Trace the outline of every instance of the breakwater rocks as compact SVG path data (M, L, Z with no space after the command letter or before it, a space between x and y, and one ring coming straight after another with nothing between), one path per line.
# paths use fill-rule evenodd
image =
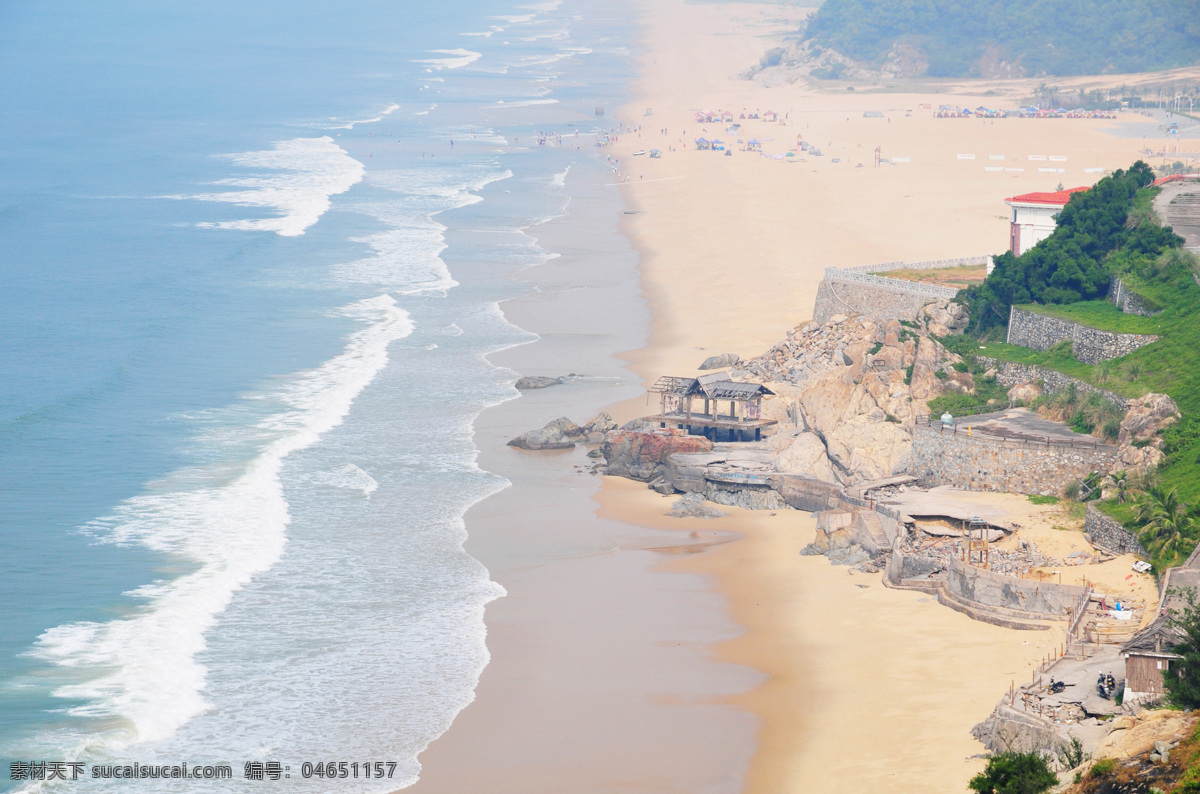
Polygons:
M1084 363L1095 364L1123 356L1157 340L1157 336L1102 331L1085 325L1039 314L1015 306L1011 308L1007 339L1008 344L1023 346L1038 351L1045 351L1064 341L1070 341L1075 358Z

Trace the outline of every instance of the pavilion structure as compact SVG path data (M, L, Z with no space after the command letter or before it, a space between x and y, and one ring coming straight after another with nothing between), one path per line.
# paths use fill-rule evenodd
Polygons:
M685 430L690 434L701 435L716 440L742 441L760 440L763 428L776 424L775 420L763 419L761 410L762 398L775 394L761 384L732 381L726 371L697 377L662 376L647 391L660 395L660 413L650 418L664 428L671 426Z

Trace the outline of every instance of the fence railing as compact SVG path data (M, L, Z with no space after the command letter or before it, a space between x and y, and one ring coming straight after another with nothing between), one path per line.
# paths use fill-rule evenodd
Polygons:
M877 276L864 273L851 272L835 268L825 268L825 279L849 282L867 283L915 294L928 295L934 297L954 299L957 295L960 289L928 284L906 280Z
M908 263L901 261L896 261L840 268L842 272L866 274L898 270L920 270L943 269L954 267L987 265L991 263L992 259L989 255L978 255L980 256L965 257L937 260L930 260Z

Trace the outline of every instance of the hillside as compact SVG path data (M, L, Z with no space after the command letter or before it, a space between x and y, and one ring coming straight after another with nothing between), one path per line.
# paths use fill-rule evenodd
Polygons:
M1153 71L1200 63L1200 0L907 0L826 0L809 22L805 34L810 46L815 44L871 64L881 64L892 54L928 64L925 74L936 77L1073 75Z

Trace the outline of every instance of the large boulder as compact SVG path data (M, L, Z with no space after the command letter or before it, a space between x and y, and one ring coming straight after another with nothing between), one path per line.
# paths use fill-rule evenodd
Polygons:
M611 431L617 429L617 424L607 412L602 412L585 424L581 429L581 434L585 442L591 444L597 444L602 443L606 434Z
M697 369L704 370L708 370L721 369L734 366L739 363L740 359L739 355L734 353L727 353L707 357Z
M819 437L812 433L800 433L792 438L791 442L780 450L775 461L776 470L785 473L799 473L832 484L840 484L840 480L830 461L824 444Z
M666 515L674 517L717 518L728 514L710 506L702 493L686 493L676 501Z
M1007 394L1009 400L1014 403L1029 404L1042 396L1044 392L1041 386L1036 383L1025 383L1012 387Z
M879 478L906 471L911 454L911 431L908 423L913 417L913 404L901 370L864 376L860 381L826 376L801 395L800 406L810 428L822 437L830 460L836 468L850 473L855 481Z
M528 431L509 441L508 446L534 451L574 448L575 444L575 439L581 436L583 432L574 422L564 416L552 421L540 429Z
M712 442L699 436L617 430L608 433L601 448L601 452L607 464L606 474L648 482L665 473L665 464L669 456L676 453L708 452L713 448Z
M1180 415L1177 405L1165 394L1150 393L1129 403L1125 416L1121 422L1118 441L1122 446L1133 443L1150 441L1164 428L1173 424L1179 419Z
M564 379L560 377L536 376L525 376L518 379L515 384L515 388L519 390L534 390L564 383Z
M941 347L927 337L921 337L915 351L911 381L911 396L916 400L928 400L940 395L942 391L942 384L935 374L941 363Z
M969 312L965 305L946 299L942 299L921 309L918 315L918 320L922 322L929 333L939 336L961 333L969 323Z

